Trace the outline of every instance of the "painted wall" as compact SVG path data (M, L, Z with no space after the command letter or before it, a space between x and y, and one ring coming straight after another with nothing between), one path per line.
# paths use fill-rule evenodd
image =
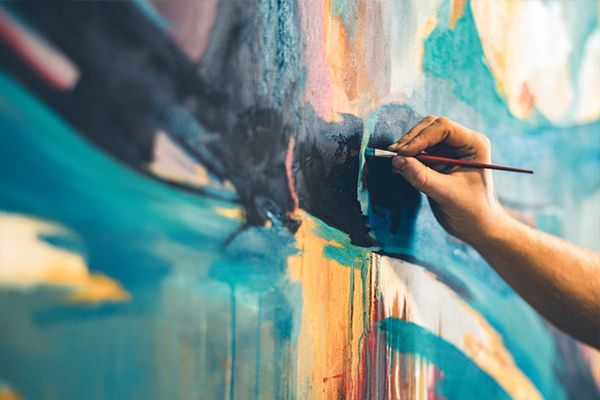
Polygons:
M269 399L302 398L592 399L600 396L600 353L558 332L518 297L471 248L442 232L424 199L390 171L386 160L364 161L364 147L388 145L425 114L444 115L490 136L495 162L535 169L536 175L494 174L499 199L525 222L600 252L600 37L598 2L423 0L416 1L300 0L142 1L108 2L0 2L0 398L162 398Z

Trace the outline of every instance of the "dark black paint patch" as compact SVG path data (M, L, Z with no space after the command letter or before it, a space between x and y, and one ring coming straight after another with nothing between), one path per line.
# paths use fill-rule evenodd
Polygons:
M278 219L294 231L299 224L290 215L294 208L285 170L285 159L290 139L295 138L293 173L300 206L329 224L351 235L353 243L364 246L376 245L357 198L359 178L369 187L373 210L394 210L391 229L399 231L415 207L416 194L400 177L393 175L385 160L368 160L363 177L359 177L359 154L363 131L363 120L344 114L342 123L329 123L320 119L311 107L302 102L304 74L298 12L294 2L272 3L267 19L245 1L221 1L209 45L200 63L194 63L131 2L29 3L12 3L11 9L42 34L78 66L81 77L73 91L61 93L46 86L5 47L0 48L0 65L41 97L90 140L123 162L144 173L152 159L155 135L161 129L219 178L231 180L245 209L248 224L259 225L270 219ZM382 110L370 145L384 147L417 119L408 107Z

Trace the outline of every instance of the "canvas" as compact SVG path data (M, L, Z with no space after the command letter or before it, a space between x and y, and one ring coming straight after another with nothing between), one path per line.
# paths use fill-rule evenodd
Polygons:
M175 398L224 399L538 399L594 399L600 397L600 353L556 330L519 297L471 247L442 231L425 198L391 170L389 159L365 158L366 147L385 148L426 115L446 116L489 136L495 163L533 169L535 176L493 173L500 201L525 223L600 252L600 33L597 1L342 0L236 0L168 1L126 0L109 2L0 2L0 399L26 398L61 399Z

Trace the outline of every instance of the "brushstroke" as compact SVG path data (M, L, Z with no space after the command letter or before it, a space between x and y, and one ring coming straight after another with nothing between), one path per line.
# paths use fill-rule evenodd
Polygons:
M102 274L90 273L85 261L81 255L51 245L41 237L53 238L70 234L59 226L18 215L0 213L0 286L24 290L40 285L49 285L68 288L71 292L66 299L72 302L92 303L130 301L130 295L118 283Z
M390 318L381 322L380 326L386 335L386 341L392 349L404 354L412 354L420 357L437 366L443 374L437 389L441 395L464 399L479 399L483 397L489 399L506 399L511 398L493 380L470 361L466 356L453 346L426 330L411 322L406 322L396 319Z
M37 68L4 36L0 36L0 209L38 220L55 221L78 237L40 236L42 244L84 256L88 271L109 276L128 290L130 302L86 304L65 303L63 293L43 285L30 292L0 289L0 314L3 318L0 373L28 398L60 397L227 398L288 398L301 397L394 398L460 397L464 391L443 375L447 360L464 360L474 385L519 398L597 397L597 352L586 351L560 332L555 332L496 275L476 253L441 230L423 197L390 171L387 161L363 158L366 146L385 148L425 114L446 115L490 136L499 163L517 164L540 171L534 181L497 174L495 181L500 198L539 228L597 250L600 234L591 222L597 220L600 182L597 172L600 155L595 87L598 42L596 10L544 2L544 15L564 28L555 31L573 46L557 73L543 68L539 74L569 81L574 96L565 112L566 96L535 100L551 88L505 76L490 48L490 20L504 5L488 5L492 17L481 17L482 2L440 0L363 2L335 0L237 0L217 2L2 3L0 10L20 26L14 33L23 44L30 33L78 69L75 78L63 68L52 74L71 83L58 87ZM416 353L395 352L379 322L398 319L421 326L419 333L449 354L439 365ZM517 12L508 21L521 26L525 14ZM80 373L93 364L98 374ZM525 66L538 65L524 54ZM515 85L510 97L502 85Z

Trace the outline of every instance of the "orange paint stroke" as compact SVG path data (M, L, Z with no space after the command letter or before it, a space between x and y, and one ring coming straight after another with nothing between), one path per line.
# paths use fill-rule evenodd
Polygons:
M336 243L319 236L316 231L318 221L299 210L298 215L301 220L301 224L296 236L299 254L288 258L288 272L291 280L302 284L302 315L297 344L296 379L298 384L296 398L350 398L355 384L353 380L358 374L359 349L363 325L363 301L361 271L357 268L345 266L333 259L327 258L324 254L325 247ZM323 387L323 377L329 376L330 371L340 371L341 376Z
M464 15L464 12L466 4L466 0L453 0L451 4L451 13L450 17L449 24L450 29L454 29L458 20Z

